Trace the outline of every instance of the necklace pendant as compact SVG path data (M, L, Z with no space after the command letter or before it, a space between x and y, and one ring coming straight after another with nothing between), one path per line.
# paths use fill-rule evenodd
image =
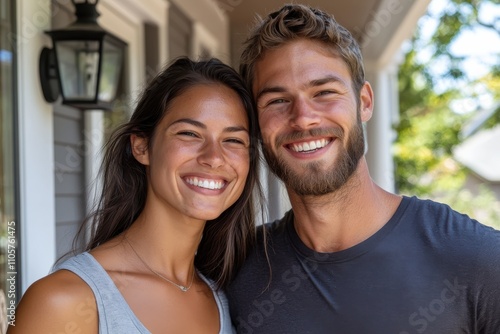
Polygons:
M188 291L188 288L184 286L180 285L182 286L179 286L179 287L181 291L186 292Z

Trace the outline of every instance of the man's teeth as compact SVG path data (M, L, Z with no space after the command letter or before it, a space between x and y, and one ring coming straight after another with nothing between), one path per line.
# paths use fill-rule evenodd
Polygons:
M325 147L325 146L331 141L326 139L323 139L319 140L313 141L297 144L293 144L291 147L293 151L298 152L311 151Z
M220 189L223 187L224 183L223 181L218 181L202 179L199 179L195 177L193 178L188 178L187 177L186 182L190 184L201 188L212 189L212 190L216 189Z

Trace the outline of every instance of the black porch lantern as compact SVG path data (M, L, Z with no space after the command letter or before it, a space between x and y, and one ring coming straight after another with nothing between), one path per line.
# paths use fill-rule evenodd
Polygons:
M72 106L81 109L95 109L110 110L117 93L123 65L126 43L102 28L97 22L99 14L95 8L99 0L72 0L77 20L66 28L45 32L51 37L53 44L53 49L43 48L40 59L40 76L43 93L47 102L54 102L61 93L63 104Z

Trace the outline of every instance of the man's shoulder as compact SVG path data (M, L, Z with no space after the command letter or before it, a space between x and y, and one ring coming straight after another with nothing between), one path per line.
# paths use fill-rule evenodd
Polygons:
M481 229L485 226L475 219L464 213L458 211L447 204L428 199L421 199L416 197L407 198L409 202L407 214L408 215L431 225L441 226L446 225L451 225L458 229L470 230Z
M452 208L446 204L427 199L419 199L413 196L410 200L409 210L406 213L407 217L411 217L413 226L419 226L420 234L427 236L427 240L434 240L441 244L447 244L464 252L468 252L474 249L479 250L488 247L496 256L500 256L500 231L485 225L473 218Z

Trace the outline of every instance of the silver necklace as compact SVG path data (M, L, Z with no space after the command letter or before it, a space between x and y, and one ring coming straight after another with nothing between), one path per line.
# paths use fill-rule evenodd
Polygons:
M193 273L192 275L190 284L187 286L182 285L175 282L165 277L156 271L151 268L141 257L134 248L131 244L126 236L124 238L140 261L144 264L147 269L148 269L154 274L160 278L171 284L175 286L183 292L187 292L191 287L193 283L194 279L195 269L193 269Z

